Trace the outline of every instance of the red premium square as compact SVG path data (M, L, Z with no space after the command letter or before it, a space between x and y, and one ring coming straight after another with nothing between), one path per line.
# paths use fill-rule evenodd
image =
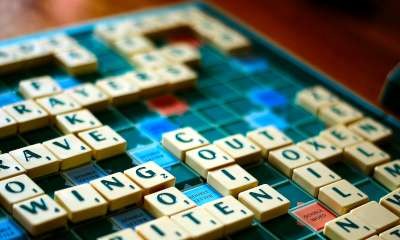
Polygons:
M324 227L325 223L336 218L334 214L318 203L314 203L307 206L301 208L293 212L300 220L314 229L318 231L322 229Z
M177 115L185 113L188 109L188 105L183 101L171 95L165 95L158 97L154 98L147 101L148 106L152 109L158 112L162 115L168 116L173 115Z

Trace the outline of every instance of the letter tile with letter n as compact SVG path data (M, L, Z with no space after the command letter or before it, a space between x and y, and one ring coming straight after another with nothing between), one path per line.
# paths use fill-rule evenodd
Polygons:
M0 181L0 202L3 207L10 212L12 211L12 205L18 202L41 195L45 192L25 174L22 174L9 178Z
M344 126L340 125L339 125L328 128L320 133L320 136L324 138L330 142L337 147L342 149L360 142L363 141L363 138L354 133Z
M175 223L168 217L164 216L151 221L149 221L136 227L137 233L145 239L149 239L170 240L185 240L189 239L189 234L182 228Z
M32 100L27 100L19 102L3 107L3 110L8 114L14 119L15 119L18 124L18 132L26 132L35 129L43 127L49 124L49 116L47 112L36 103Z
M16 120L13 118L2 109L0 109L0 138L2 138L14 135L17 133L18 127Z
M100 240L143 240L133 229L129 228L125 228L125 229L109 234L106 235L99 238L97 239Z
M312 156L316 159L327 164L337 161L340 157L342 153L342 149L339 148L335 146L331 143L323 138L319 136L311 138L310 138L303 141L297 144L299 147Z
M70 96L78 103L83 107L93 111L103 109L107 107L110 103L110 100L108 96L93 84L91 83L84 83L66 91L66 93Z
M231 195L236 197L239 193L246 190L257 186L259 181L255 178L238 164L234 164L229 166L225 167L212 171L210 171L207 177L207 183L213 187L220 193L225 196L227 195Z
M247 133L247 137L259 147L261 148L264 157L268 157L268 153L272 150L292 144L292 140L274 126L268 126L266 127L260 128Z
M55 116L61 114L77 110L81 108L81 106L73 99L67 94L65 93L61 93L59 94L50 96L37 99L36 102L49 113L53 120Z
M195 207L197 205L193 201L184 194L174 187L168 188L145 196L143 205L145 209L155 217L167 216L171 216L175 214L179 213L191 208Z
M202 207L197 207L190 209L172 216L170 219L187 231L192 239L207 240L220 239L223 235L223 225L213 216L209 213Z
M190 127L186 127L169 132L162 134L162 143L164 147L174 155L180 159L184 161L186 151L209 144L208 140L201 136L197 131Z
M291 145L286 147L280 148L276 150L271 151L268 156L268 161L276 168L285 174L286 176L291 177L294 169L311 163L315 161L315 159L297 146L298 145Z
M65 210L51 198L47 195L41 195L25 201L18 203L13 206L13 216L28 230L30 234L34 235L38 235L55 229L63 227L67 225L67 214Z
M174 186L175 182L175 177L167 171L154 162L150 161L145 163L144 163L135 167L125 170L124 173L126 175L140 186L143 190L143 195L155 192L162 189Z
M101 178L96 179L90 182L90 183L108 202L110 212L111 211L122 208L129 205L136 203L140 201L142 196L142 192L141 188L126 176L122 173L118 172Z
M54 200L58 203L67 211L69 220L74 223L100 216L105 215L107 211L107 201L89 184L82 184L80 185L56 191L54 194Z
M70 134L63 136L53 139L47 141L42 144L55 155L61 162L61 170L63 170L78 166L87 163L91 160L92 152L91 148L90 148L77 137L72 134Z
M395 214L400 217L400 188L399 188L382 197L379 202L381 205L388 209Z
M214 142L215 145L220 148L231 156L240 165L244 165L252 163L259 162L262 158L262 153L260 148L241 134L237 134L221 139Z
M299 185L304 189L315 197L317 197L320 188L331 183L341 180L341 177L331 170L321 162L315 162L295 169L293 173L292 179Z
M394 190L400 187L400 159L397 159L375 167L373 177L382 184L390 190Z
M318 199L339 215L343 215L352 209L361 205L368 202L368 196L349 182L346 180L341 180L328 185L321 188L318 195Z
M99 127L102 125L100 121L89 111L86 109L76 111L59 115L56 116L56 125L64 134L75 133L94 128Z
M362 142L355 145L348 147L344 149L344 158L348 160L353 164L360 169L366 174L370 174L375 166L376 166L389 161L390 157L388 154L375 145L369 142Z
M213 144L204 146L186 152L186 164L188 165L201 175L203 178L207 178L208 172L228 165L236 163L233 158Z
M267 184L264 184L240 193L238 196L239 201L245 205L254 213L257 220L264 222L282 215L288 213L290 205L290 201L285 197Z
M357 218L354 214L349 213L328 222L325 225L323 232L329 239L342 240L350 240L348 239L356 240L360 240L368 238L376 233L375 229L365 223L361 220Z
M127 145L126 140L111 128L108 126L104 126L97 128L78 133L79 138L80 138L93 149L92 153L93 157L97 160L102 160L114 156L124 153L126 149Z
M374 142L381 142L389 138L392 134L392 133L391 129L376 121L371 118L364 118L354 123L349 126L349 129L353 131L357 134L369 141Z
M25 169L14 159L7 153L5 153L0 155L0 180L15 176L20 174L25 173Z
M42 144L38 143L33 145L28 146L15 150L11 151L10 154L26 171L29 176L33 178L53 173L58 171L60 166L60 160L52 153Z
M234 232L239 231L250 226L253 220L254 214L244 205L232 196L226 196L224 197L205 204L206 205L201 206L212 215L220 222L224 225L224 234L230 234Z

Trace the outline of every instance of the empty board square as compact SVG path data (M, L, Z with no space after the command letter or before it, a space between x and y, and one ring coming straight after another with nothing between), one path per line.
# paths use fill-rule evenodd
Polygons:
M0 239L16 239L14 240L21 239L25 239L26 237L25 233L20 226L15 223L14 220L7 218L3 218L1 219L0 220Z
M26 146L29 144L22 140L22 138L17 135L17 136L10 137L2 139L0 139L0 148L1 152L7 152L21 148Z
M127 149L131 149L141 145L145 145L150 144L154 141L152 141L148 138L139 132L136 128L132 127L127 129L125 129L117 132L127 141Z
M178 159L167 151L157 143L149 145L138 147L129 151L129 154L132 158L134 163L138 165L145 163L149 161L153 161L159 165L163 167L168 167L175 164L179 163L180 160Z
M172 131L178 128L178 126L176 125L167 118L159 117L155 118L147 119L138 124L138 128L144 133L152 139L158 142L161 141L162 135L163 133Z
M287 178L268 164L269 163L263 163L255 165L246 167L245 166L246 171L247 171L259 181L259 185L266 184L268 184L273 186L276 184L281 183L288 180L287 179Z
M178 163L167 168L165 169L169 172L174 176L176 177L176 180L175 187L181 190L194 186L201 183L201 179L200 176L184 164L182 163Z
M253 128L246 122L241 120L237 121L236 121L229 123L227 123L221 126L222 129L226 132L233 135L234 134L245 134Z
M268 108L271 108L284 106L287 104L287 100L285 96L281 95L279 92L272 89L253 89L249 94L249 96L252 102Z
M59 137L61 134L56 130L52 127L46 127L44 128L43 128L31 131L21 134L22 138L32 145L32 144L41 143L45 141Z
M35 179L35 182L43 189L45 193L50 195L52 198L55 191L70 187L72 186L68 181L59 174L55 174L53 175L47 176L39 178L40 179Z
M178 93L177 94L178 97L182 99L191 107L201 107L206 106L212 104L213 101L208 99L205 95L198 90L196 89L194 89L190 91L182 91Z
M261 226L259 225L254 225L245 229L231 235L230 234L230 239L235 240L252 240L256 239L265 240L275 240L276 238L274 236Z
M241 98L236 98L225 102L225 105L234 112L239 115L243 116L249 114L253 112L259 111L261 108L260 106L256 105L246 98L240 97Z
M50 240L54 239L65 240L80 240L80 238L74 234L71 230L67 231L59 230L58 231L54 231L49 235L47 235L40 239L45 240Z
M214 188L207 184L202 184L195 187L188 189L183 193L188 197L199 206L200 206L211 201L218 199L222 197L223 196L214 189Z
M367 195L368 195L369 199L370 200L379 202L380 198L389 193L390 192L377 183L369 179L369 180L363 182L355 185L358 188Z
M290 182L286 182L284 183L279 185L275 187L276 190L284 196L289 199L291 204L290 208L294 208L300 206L301 206L313 200L313 198L307 193L294 184Z
M291 139L295 142L299 142L307 138L307 136L303 134L303 133L299 131L294 128L288 128L284 130L284 133Z
M134 123L139 122L139 121L144 119L153 117L157 115L156 113L150 110L147 106L142 103L137 102L139 103L132 103L128 105L118 107L118 110L126 117Z
M77 185L90 182L90 181L107 175L107 173L97 166L93 164L88 164L83 166L75 168L71 170L65 171L63 173L66 178L74 184Z
M200 131L200 134L205 137L205 138L211 142L213 141L224 137L228 135L226 133L222 131L217 128L211 128L206 130Z
M215 84L209 85L201 88L201 91L205 93L206 95L210 97L218 100L229 99L233 98L238 96L238 93L228 85L227 85L223 83L217 83Z
M254 73L266 71L268 68L268 63L266 59L262 57L254 55L255 54L249 54L247 55L238 57L234 57L230 62L231 63L233 67L237 68L241 71L248 74L252 74Z
M288 214L286 214L281 216L262 224L264 227L280 239L299 239L308 235L312 233L312 231L304 225L299 223L295 218Z
M189 126L199 131L200 131L210 126L210 124L202 117L191 111L190 111L178 116L173 116L172 119L175 123L181 127L185 127Z
M352 166L346 164L342 162L339 161L330 165L329 164L329 168L336 173L341 177L344 179L348 180L351 183L355 183L360 181L366 178L366 176L360 171L356 169Z
M88 222L90 223L82 224L74 228L74 232L83 239L92 240L94 240L100 237L116 231L117 230L119 230L119 228L113 224L110 220L106 219L97 219L99 220Z
M0 107L2 107L6 105L14 103L22 100L22 98L17 92L13 91L9 91L1 93L0 94Z
M64 73L53 74L52 76L60 86L60 87L64 89L68 89L76 86L82 83L81 82L76 78L72 76L68 75Z
M117 225L122 229L127 228L131 228L133 229L137 226L141 224L149 221L153 219L155 219L151 216L152 215L142 208L135 206L125 211L111 217L110 219Z
M136 166L131 158L132 157L129 157L127 153L125 153L109 158L105 159L96 163L100 166L103 170L109 174L115 173L117 172L121 172L132 167Z
M132 125L129 120L117 111L113 110L115 109L108 108L99 112L94 112L95 117L104 125L108 125L113 129L117 131L131 127Z
M276 113L285 119L287 122L292 123L296 123L300 121L304 121L304 120L313 116L312 114L306 111L302 108L298 106L294 105L286 105L286 106L275 108L274 111Z
M217 124L220 124L235 120L235 114L222 106L218 105L213 105L202 109L198 110L206 119Z
M309 137L318 135L320 132L326 128L324 123L318 119L316 118L312 118L297 124L296 127Z
M246 93L247 91L251 91L251 90L260 88L261 86L259 83L248 77L244 77L240 78L237 78L230 81L231 86L238 91L242 93Z
M273 125L278 128L282 130L286 129L288 126L288 124L284 119L268 110L264 110L266 111L259 112L255 112L246 116L245 118L247 122L249 122L250 125L255 128L258 127L263 127L269 125Z

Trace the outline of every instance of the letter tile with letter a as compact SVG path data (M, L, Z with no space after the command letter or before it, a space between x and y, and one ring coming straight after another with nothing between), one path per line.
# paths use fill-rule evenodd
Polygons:
M191 208L195 207L197 205L193 201L175 187L171 187L148 195L144 196L144 208L154 216L156 217L167 216L171 216Z

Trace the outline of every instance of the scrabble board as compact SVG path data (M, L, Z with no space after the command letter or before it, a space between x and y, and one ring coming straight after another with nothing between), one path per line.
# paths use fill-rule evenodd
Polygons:
M359 97L330 78L297 59L261 35L210 5L193 2L101 19L91 22L7 40L0 41L0 212L0 239L277 239L400 239L400 122Z

